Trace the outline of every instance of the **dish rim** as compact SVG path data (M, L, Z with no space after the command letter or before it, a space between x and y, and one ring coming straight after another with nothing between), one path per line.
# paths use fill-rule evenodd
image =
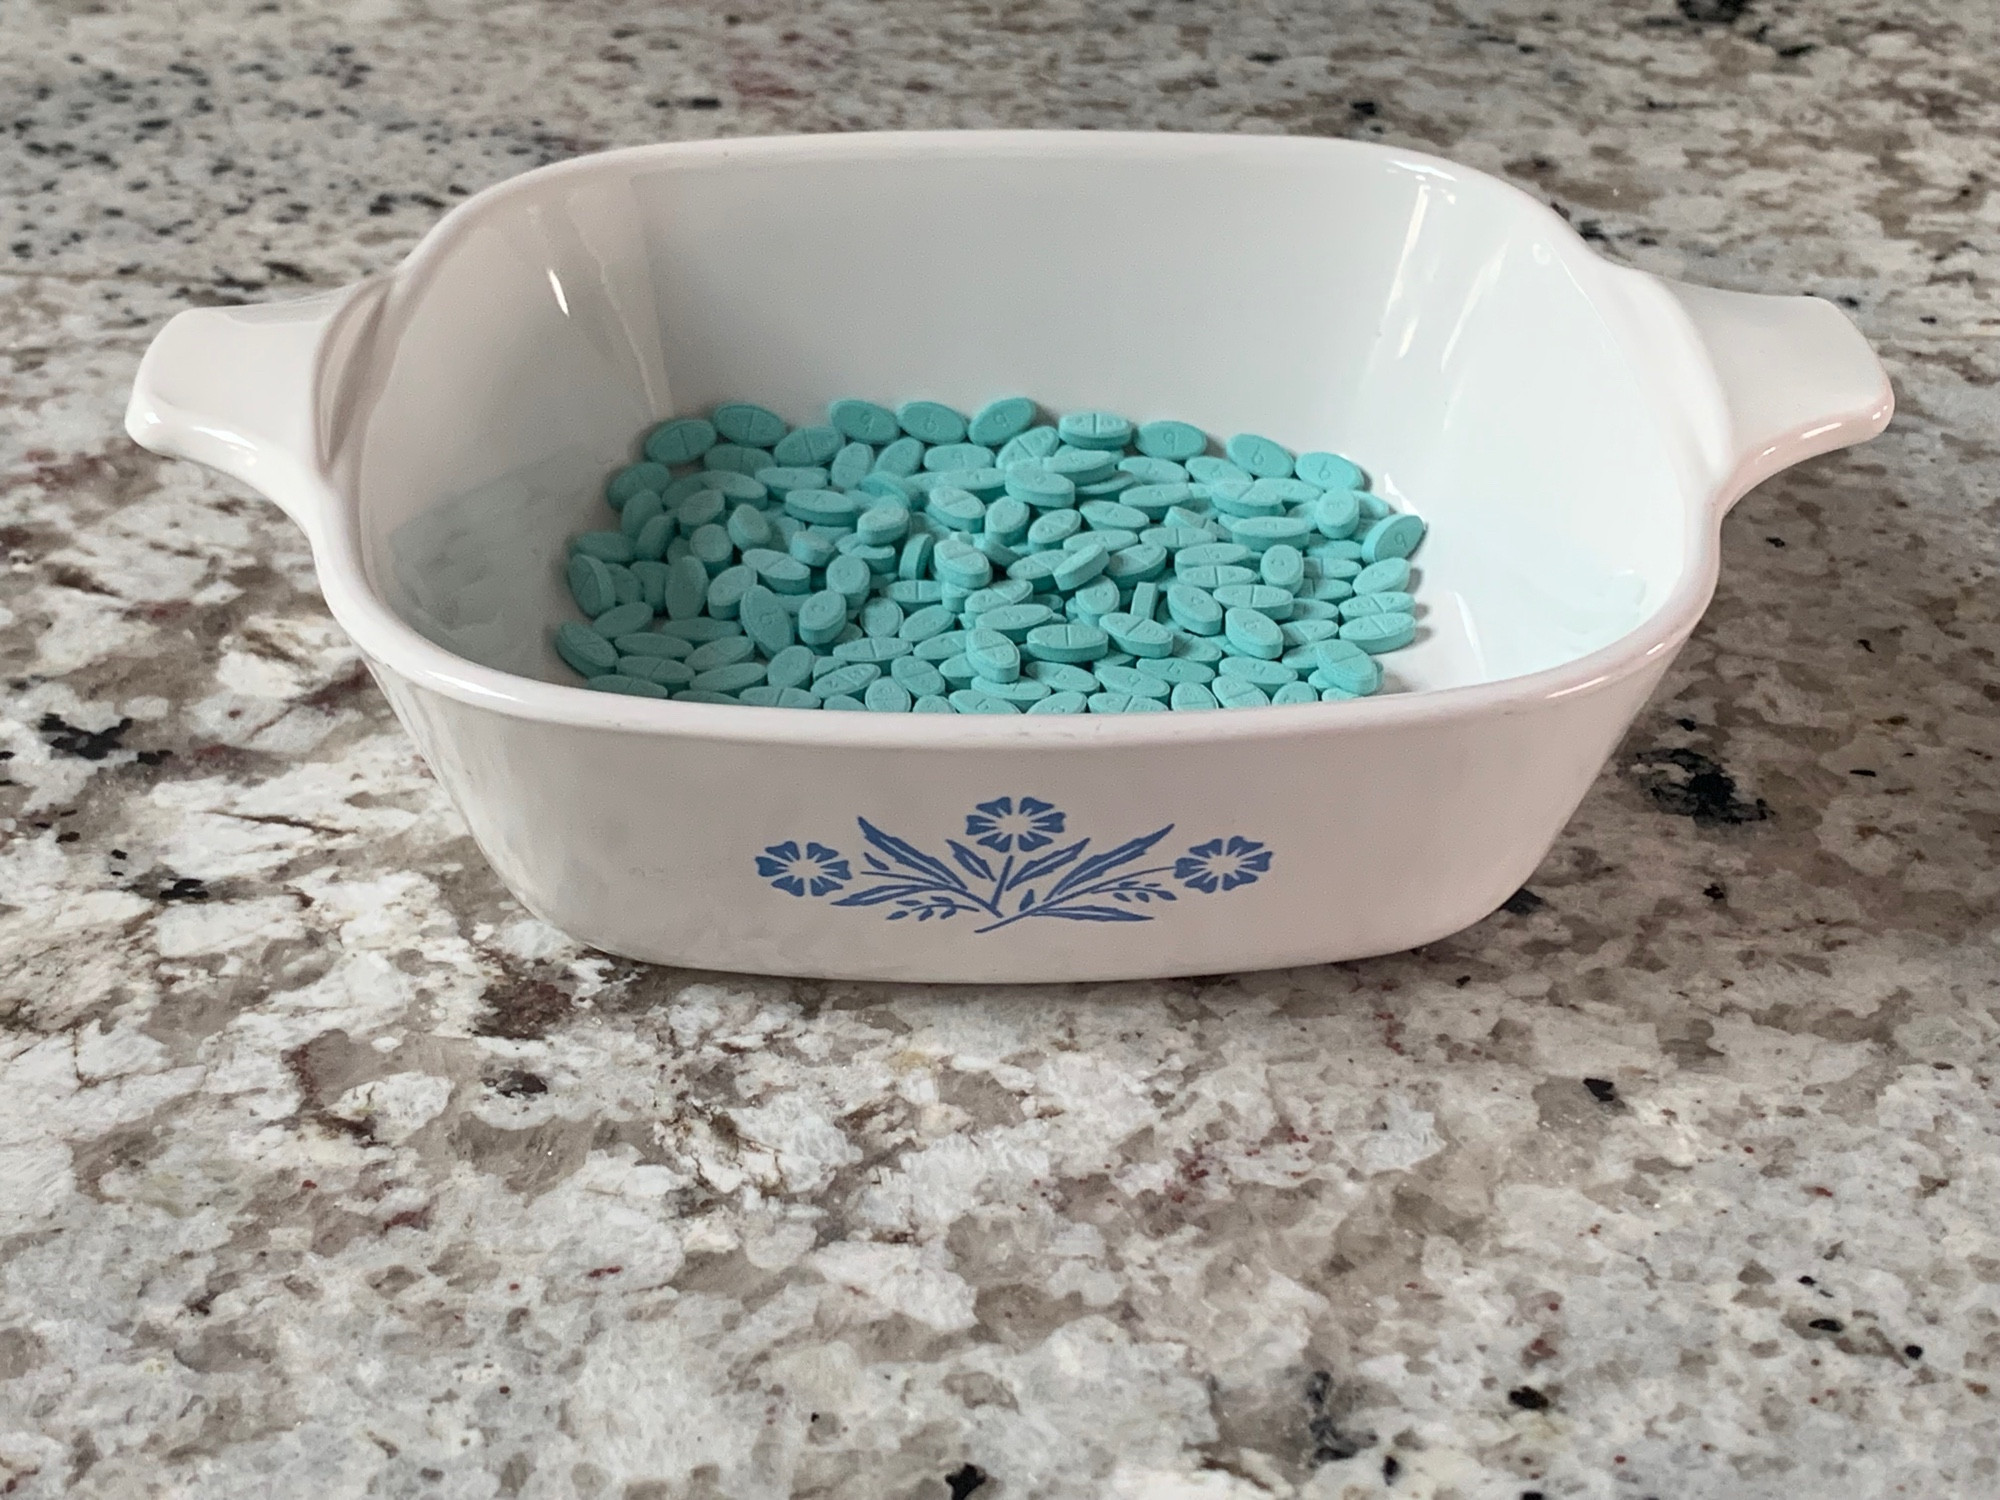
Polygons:
M447 211L393 269L360 286L379 285L378 297L353 296L333 314L313 356L309 387L315 446L293 479L318 491L303 511L321 524L307 526L318 581L331 612L365 655L412 683L473 707L538 722L616 732L750 742L897 749L1210 743L1397 728L1522 709L1613 686L1679 648L1708 606L1720 572L1720 517L1744 489L1733 453L1711 480L1709 493L1685 504L1683 565L1658 608L1620 637L1584 655L1521 676L1316 705L1280 705L1217 712L1104 716L809 714L794 709L678 702L604 693L484 666L430 640L396 613L370 583L361 548L360 499L337 488L324 424L329 382L349 374L335 360L356 357L343 325L366 317L371 338L394 343L452 250L491 210L566 178L633 169L652 159L808 158L906 159L912 156L1215 155L1356 154L1498 195L1553 242L1600 320L1614 316L1607 276L1640 277L1660 288L1660 311L1683 345L1673 362L1706 376L1702 389L1681 389L1683 401L1708 401L1707 420L1727 431L1722 384L1698 331L1658 279L1604 260L1550 207L1498 177L1430 154L1389 145L1323 138L1202 133L1051 130L976 130L763 136L645 144L595 153L529 170L487 187Z

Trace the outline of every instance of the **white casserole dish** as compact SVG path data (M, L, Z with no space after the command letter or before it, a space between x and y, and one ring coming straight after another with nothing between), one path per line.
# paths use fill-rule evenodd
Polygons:
M451 211L394 272L304 302L181 313L142 362L126 424L145 447L215 466L267 494L307 531L325 596L504 881L530 909L588 944L640 959L728 970L890 980L1038 982L1218 972L1355 958L1429 942L1481 919L1527 879L1703 611L1715 584L1720 517L1743 492L1783 466L1876 435L1893 410L1887 378L1856 330L1827 302L1700 290L1608 264L1541 203L1485 175L1406 151L1334 141L1153 134L966 132L721 141L620 150L530 172ZM1060 410L1092 405L1350 454L1389 498L1426 516L1423 637L1391 661L1391 691L1350 703L1113 718L890 716L672 703L584 691L548 647L551 623L573 616L559 567L567 534L603 522L601 483L659 417L742 396L808 422L835 396L932 397L966 408L1016 392Z

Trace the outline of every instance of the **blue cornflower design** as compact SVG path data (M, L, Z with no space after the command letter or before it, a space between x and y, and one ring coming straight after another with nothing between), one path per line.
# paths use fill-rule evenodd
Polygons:
M757 872L776 888L799 898L809 894L817 898L840 888L852 878L849 863L837 851L819 843L808 841L802 855L797 841L788 840L768 847L756 859Z
M1018 799L1003 797L976 805L976 811L966 817L966 836L1003 855L1017 848L1026 853L1050 844L1065 829L1065 815L1050 804L1035 798L1025 796Z
M1228 890L1254 882L1271 867L1272 852L1262 843L1233 835L1224 840L1220 838L1193 846L1174 865L1173 876L1187 887L1205 893Z

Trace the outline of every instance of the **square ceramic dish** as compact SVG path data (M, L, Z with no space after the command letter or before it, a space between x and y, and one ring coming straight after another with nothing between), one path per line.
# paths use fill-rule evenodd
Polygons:
M1780 467L1878 433L1893 404L1884 374L1854 328L1826 302L1703 291L1605 263L1542 204L1485 175L1405 151L1333 141L1150 134L977 132L724 141L617 151L535 171L469 199L389 274L302 303L182 313L144 358L127 427L147 447L211 464L265 492L309 533L324 594L503 879L529 908L591 945L641 959L730 970L933 982L1092 979L1229 971L1343 959L1423 944L1480 919L1527 879L1704 609L1716 579L1719 518L1741 493ZM551 623L573 616L560 570L566 536L603 521L601 485L653 421L741 396L810 422L833 396L932 397L966 408L1014 392L1061 410L1089 405L1349 453L1387 497L1426 516L1423 631L1378 698L1344 703L1121 718L886 716L660 702L584 691L548 647Z

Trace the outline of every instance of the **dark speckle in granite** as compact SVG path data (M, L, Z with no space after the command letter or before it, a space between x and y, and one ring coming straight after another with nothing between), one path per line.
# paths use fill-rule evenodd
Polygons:
M1995 1069L2000 1067L2000 546L2000 9L1945 0L1537 0L1530 4L995 6L972 0L690 6L242 3L167 9L31 0L7 10L0 84L0 656L0 1487L15 1496L173 1494L751 1500L811 1495L1357 1500L1370 1496L1784 1500L1806 1493L1983 1500L2000 1489L1991 1371L2000 1361ZM137 452L118 421L144 340L181 306L296 296L390 267L450 203L529 166L648 139L976 125L1289 132L1417 146L1493 171L1554 206L1613 260L1721 286L1824 294L1850 310L1890 364L1901 411L1885 438L1772 479L1724 521L1722 584L1707 618L1568 829L1506 913L1418 952L1320 970L1075 989L966 990L796 983L645 969L580 950L507 899L319 601L304 541L275 510L214 475Z

